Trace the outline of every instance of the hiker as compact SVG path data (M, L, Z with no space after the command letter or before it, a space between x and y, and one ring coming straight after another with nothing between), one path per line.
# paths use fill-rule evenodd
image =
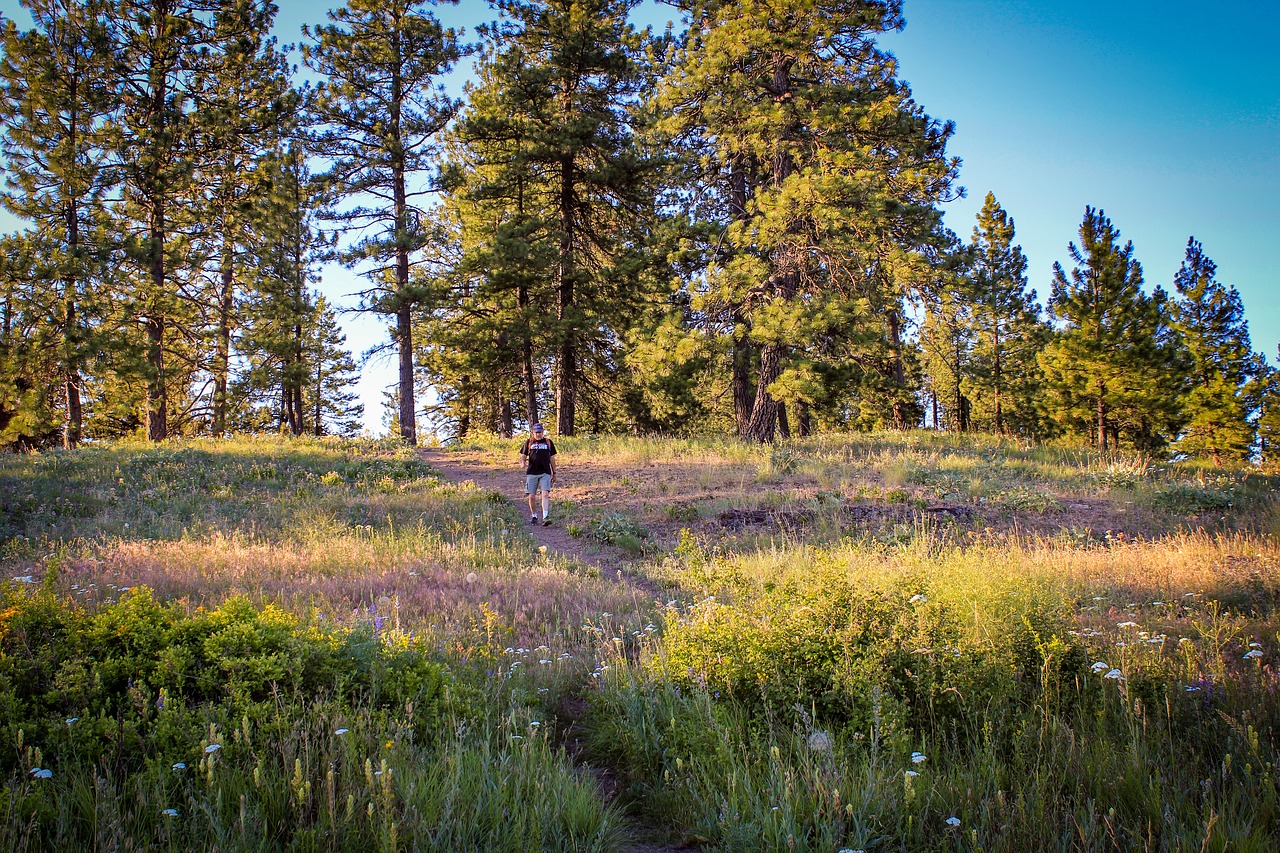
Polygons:
M536 524L539 520L535 503L536 493L541 492L542 522L544 526L550 525L549 513L550 503L549 491L556 478L555 463L554 457L557 451L551 439L545 435L543 425L535 422L531 427L530 436L521 447L520 453L526 472L526 491L530 515L530 524Z

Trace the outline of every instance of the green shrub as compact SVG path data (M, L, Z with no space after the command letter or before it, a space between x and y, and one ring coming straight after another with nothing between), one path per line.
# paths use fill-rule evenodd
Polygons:
M1066 637L1066 628L1058 615L1032 608L1019 620L1010 620L1000 638L977 646L966 641L963 615L918 593L909 580L888 588L854 583L841 568L821 566L816 564L806 580L769 584L757 594L729 604L709 597L687 611L668 610L664 637L665 655L650 662L654 677L665 677L682 686L697 686L784 720L794 718L797 706L810 710L817 718L865 732L874 714L896 718L902 726L918 732L973 718L995 703L1023 701L1050 680L1059 685L1073 684L1087 663L1084 652Z
M40 743L47 751L71 744L91 752L109 749L119 761L136 765L159 740L196 740L209 721L233 724L242 718L263 722L278 716L281 707L322 700L378 712L413 708L409 725L424 738L436 728L447 677L441 667L405 638L379 639L370 628L321 630L300 625L296 618L270 605L257 610L245 598L232 598L215 610L186 615L178 606L157 604L147 588L135 588L95 615L40 590L28 596L9 586L0 598L0 747L0 769L14 768L21 760L15 746L20 730L28 743ZM195 731L183 731L183 722L195 726Z
M619 547L631 553L640 554L645 551L645 541L649 535L648 531L639 523L624 514L615 512L598 517L591 522L592 535L599 541Z
M1176 482L1162 485L1155 489L1151 502L1155 508L1178 514L1198 514L1221 511L1231 508L1233 504L1233 495L1230 489L1226 489L1186 482Z

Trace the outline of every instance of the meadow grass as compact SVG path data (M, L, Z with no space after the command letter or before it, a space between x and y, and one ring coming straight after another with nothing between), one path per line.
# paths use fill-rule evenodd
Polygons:
M605 618L643 625L652 603L574 563L538 552L507 501L478 489L444 483L409 450L390 443L262 438L105 446L0 459L0 490L5 510L0 542L7 606L0 606L0 701L5 707L0 845L13 850L81 849L608 850L618 844L620 818L564 753L548 711L587 677L596 637L582 625ZM385 656L408 655L441 668L441 692L424 721L422 691L386 701L397 676ZM298 648L346 649L324 677L290 688ZM274 616L280 630L201 627L227 609ZM374 693L329 695L369 658ZM199 673L211 673L211 692L187 695L176 691ZM149 621L138 616L141 594L169 609ZM200 664L176 682L164 674L190 659ZM128 672L126 684L103 687L104 672ZM105 637L101 643L58 646L67 637Z
M819 436L763 448L720 438L557 438L581 491L563 522L629 560L661 601L563 556L540 552L504 496L443 481L410 450L388 442L269 438L106 445L0 459L0 645L0 843L11 849L626 850L626 819L706 850L1270 850L1279 849L1280 563L1274 474L982 437L919 432ZM608 802L564 745L573 738L618 781L618 801ZM513 442L478 438L458 449L509 463ZM733 530L721 518L756 510L774 522ZM938 504L956 510L948 523L923 511Z
M824 548L793 540L753 554L734 554L687 540L660 570L695 597L691 604L666 609L662 632L603 672L594 715L597 759L625 768L634 806L678 823L684 836L724 850L945 849L1274 849L1280 841L1280 705L1280 679L1273 666L1280 647L1280 548L1251 536L1178 535L1160 543L1123 541L1079 549L1041 540L958 547L924 534L894 547L849 543Z

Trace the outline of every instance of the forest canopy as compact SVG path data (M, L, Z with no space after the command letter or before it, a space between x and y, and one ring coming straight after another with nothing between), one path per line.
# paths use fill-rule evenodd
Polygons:
M1241 298L1193 236L1174 282L1146 282L1136 251L1102 209L1087 206L1043 301L1029 286L1013 217L989 192L968 237L945 228L940 206L964 193L951 123L925 112L880 37L904 26L902 3L891 0L682 0L683 28L658 34L629 23L638 0L493 0L493 21L463 39L423 0L354 0L305 28L296 48L271 36L277 7L263 0L24 0L32 27L4 21L0 65L3 204L21 225L0 240L0 447L29 448L138 434L150 437L260 431L324 434L358 432L362 413L352 389L357 373L335 310L318 289L321 265L337 260L363 276L358 308L384 318L399 369L389 418L397 435L415 444L421 420L446 437L486 432L509 436L537 420L554 423L556 433L718 431L761 443L822 430L931 427L1192 455L1223 462L1276 457L1280 430L1280 379L1251 344ZM465 59L475 66L461 98L451 97L441 79Z

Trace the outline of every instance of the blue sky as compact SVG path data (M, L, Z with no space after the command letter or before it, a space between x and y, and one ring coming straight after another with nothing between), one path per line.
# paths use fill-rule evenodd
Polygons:
M906 29L881 40L900 60L900 71L929 115L957 123L950 151L964 160L959 179L968 196L946 206L946 225L967 239L986 192L992 191L1017 222L1017 238L1029 260L1029 280L1043 302L1049 295L1052 263L1067 262L1067 243L1075 238L1086 205L1101 207L1134 247L1149 286L1171 287L1189 236L1195 236L1218 266L1218 279L1241 291L1254 348L1276 364L1280 333L1280 119L1280 2L1259 0L1225 6L1183 0L1092 0L905 0ZM394 364L386 360L367 364L359 386L369 427L378 429L382 389L394 381ZM277 29L283 42L297 42L300 24L323 20L315 4L301 0L281 0ZM442 21L469 29L495 16L484 2L466 0L438 10ZM358 352L386 340L385 327L371 318L347 317L348 344ZM635 15L638 22L660 28L678 12L649 0ZM336 298L356 288L350 272L326 269L323 289ZM27 21L16 0L0 0L0 13ZM465 71L450 81L460 90ZM0 230L12 222L0 213Z

